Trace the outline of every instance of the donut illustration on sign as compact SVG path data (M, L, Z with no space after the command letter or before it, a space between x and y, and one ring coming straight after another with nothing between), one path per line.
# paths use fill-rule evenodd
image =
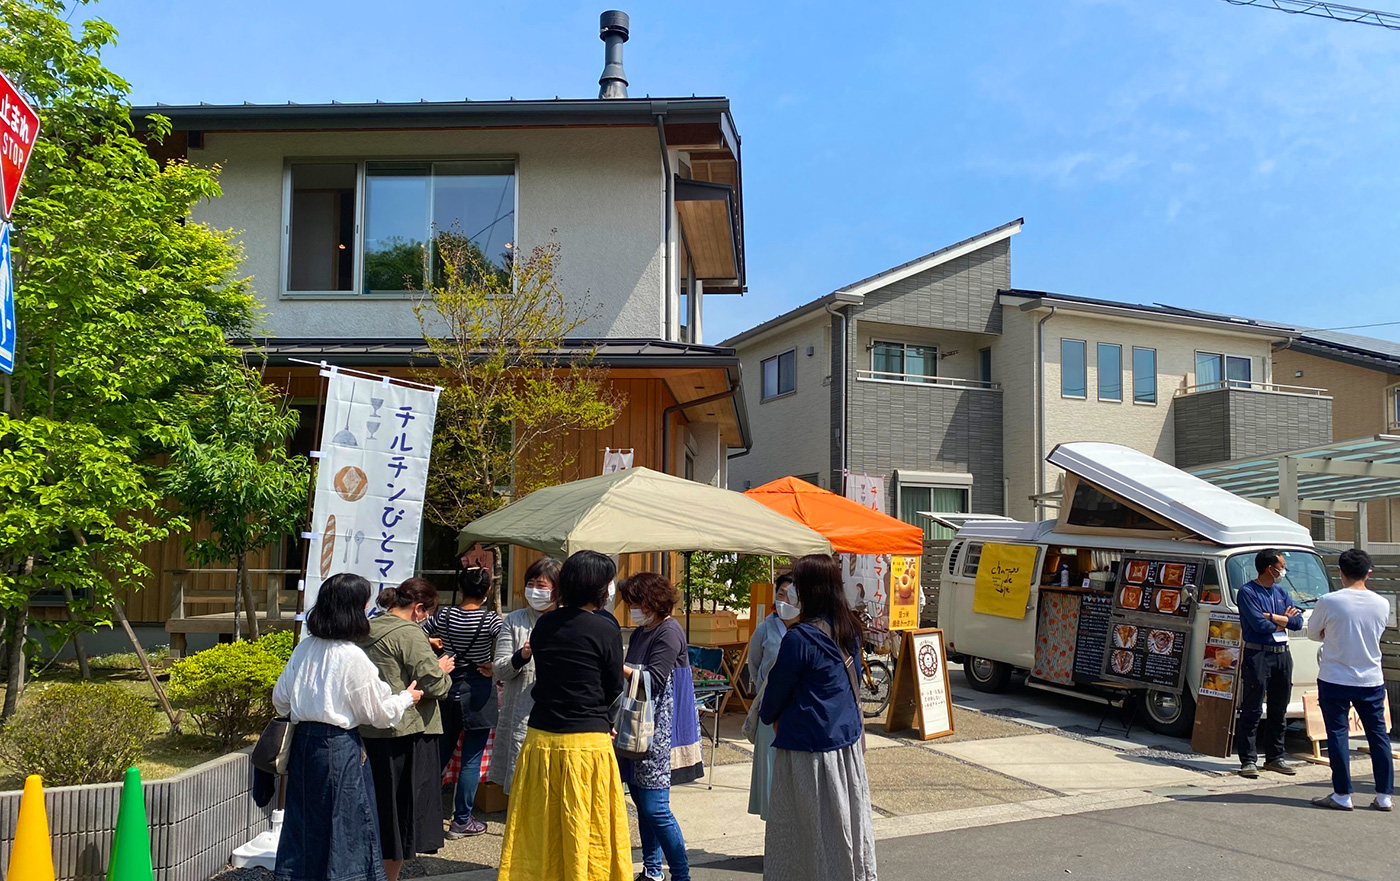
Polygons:
M361 469L355 466L345 466L336 473L333 482L334 489L341 498L348 502L355 502L359 500L366 494L369 482L366 473Z
M918 649L917 658L920 674L926 678L931 678L937 675L939 670L939 657L936 648L930 643L926 643Z

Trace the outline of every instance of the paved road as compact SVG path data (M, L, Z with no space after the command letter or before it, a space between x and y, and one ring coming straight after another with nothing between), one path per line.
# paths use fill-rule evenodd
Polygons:
M1400 813L1387 814L1367 809L1347 813L1317 809L1306 802L1327 789L1324 784L1286 786L1251 792L1175 801L1131 808L879 841L877 847L881 881L924 881L977 878L981 881L1042 881L1059 878L1123 881L1130 879L1229 879L1391 881L1400 876ZM735 860L691 870L696 881L753 881L762 875L762 861L756 858ZM1358 795L1358 804L1370 805L1370 792Z

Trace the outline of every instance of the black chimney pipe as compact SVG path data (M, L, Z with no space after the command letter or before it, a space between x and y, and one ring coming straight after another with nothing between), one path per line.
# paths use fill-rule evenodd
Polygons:
M602 12L600 19L600 38L606 43L605 66L599 81L600 86L599 99L628 98L627 88L628 84L622 65L623 45L629 38L629 18L626 13L614 10Z

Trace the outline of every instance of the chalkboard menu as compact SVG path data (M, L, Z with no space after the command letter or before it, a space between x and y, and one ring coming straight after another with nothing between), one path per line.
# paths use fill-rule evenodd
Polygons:
M1109 635L1112 597L1103 595L1086 594L1081 596L1080 612L1076 640L1073 674L1076 681L1087 682L1102 680L1102 666Z
M1189 631L1131 624L1121 619L1111 621L1110 647L1103 660L1102 673L1113 680L1147 685L1170 690L1179 690L1182 684L1186 648L1189 640Z
M1190 597L1198 586L1201 566L1199 562L1139 559L1128 558L1120 566L1119 581L1115 596L1115 610L1127 613L1142 613L1158 616L1168 616L1179 619L1189 619L1191 612Z

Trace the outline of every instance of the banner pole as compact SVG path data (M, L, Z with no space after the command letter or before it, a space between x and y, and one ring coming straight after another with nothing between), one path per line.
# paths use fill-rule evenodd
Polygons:
M300 642L305 608L305 581L309 570L311 538L302 537L301 541L303 562L301 578L297 590L296 612L293 625L294 643ZM312 457L308 478L309 483L306 507L306 525L303 534L309 534L313 528L312 519L314 508L315 490L320 463L319 457ZM321 379L321 389L318 399L314 435L314 442L319 446L323 427L329 383L329 379L323 375ZM323 361L310 366L319 366L323 371L329 366Z

